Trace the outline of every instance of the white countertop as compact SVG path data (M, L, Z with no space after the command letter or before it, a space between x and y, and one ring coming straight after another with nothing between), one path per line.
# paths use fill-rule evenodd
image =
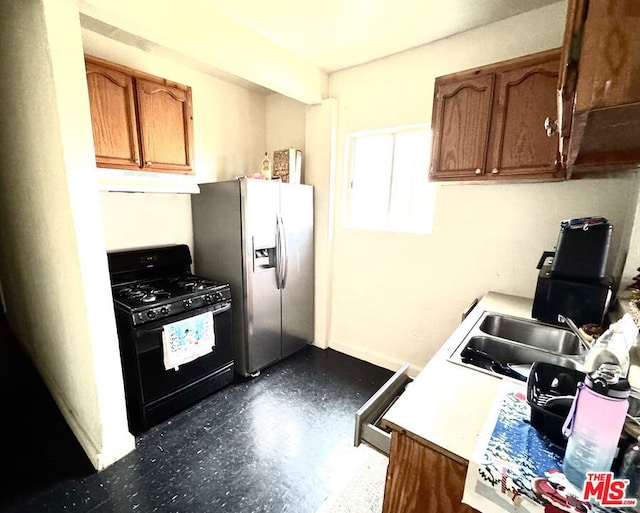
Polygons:
M500 383L502 378L483 373L446 360L473 327L485 311L492 311L531 319L532 299L490 292L478 302L478 304L452 334L420 373L383 417L383 423L397 430L405 432L414 438L464 463L469 461Z

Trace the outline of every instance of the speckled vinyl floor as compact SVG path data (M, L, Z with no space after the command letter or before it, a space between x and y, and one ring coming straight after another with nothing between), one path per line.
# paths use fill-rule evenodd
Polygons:
M0 381L4 400L0 460L6 477L0 479L0 512L181 512L279 512L314 513L331 492L340 488L356 450L353 446L354 412L390 377L391 372L331 350L323 351L311 346L266 370L257 378L231 385L136 438L136 450L100 473L93 470L32 369L9 344L1 344Z

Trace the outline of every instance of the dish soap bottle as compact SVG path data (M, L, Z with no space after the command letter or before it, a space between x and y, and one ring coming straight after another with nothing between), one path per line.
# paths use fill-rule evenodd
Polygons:
M265 155L262 161L261 166L261 172L262 178L267 180L271 180L272 176L271 162L270 161L268 157L268 153L266 152L265 151Z

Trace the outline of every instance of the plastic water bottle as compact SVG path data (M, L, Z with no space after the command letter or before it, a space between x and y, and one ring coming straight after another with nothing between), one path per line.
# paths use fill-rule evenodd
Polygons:
M586 355L583 366L583 372L588 373L596 371L602 364L609 363L620 365L620 375L625 378L628 373L630 361L629 354L629 348L634 341L637 331L632 340L627 341L625 333L624 318L622 320L613 324L599 337L595 341L593 345Z
M563 432L568 441L563 464L563 471L567 479L578 488L582 489L588 472L609 472L611 468L628 409L628 400L630 389L628 381L620 378L620 368L616 365L604 364L596 371L586 377L584 383L580 383L570 411L563 427Z

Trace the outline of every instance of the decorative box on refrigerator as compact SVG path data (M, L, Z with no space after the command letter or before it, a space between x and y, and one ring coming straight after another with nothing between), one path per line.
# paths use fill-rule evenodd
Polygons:
M273 179L280 179L284 182L295 184L300 184L302 179L302 151L294 148L289 148L282 150L274 151L273 156Z
M194 265L200 275L230 283L233 309L233 331L236 372L245 376L254 375L263 368L297 351L313 340L314 320L313 187L272 181L240 178L242 179L200 185L200 194L192 195L192 205L194 236Z

